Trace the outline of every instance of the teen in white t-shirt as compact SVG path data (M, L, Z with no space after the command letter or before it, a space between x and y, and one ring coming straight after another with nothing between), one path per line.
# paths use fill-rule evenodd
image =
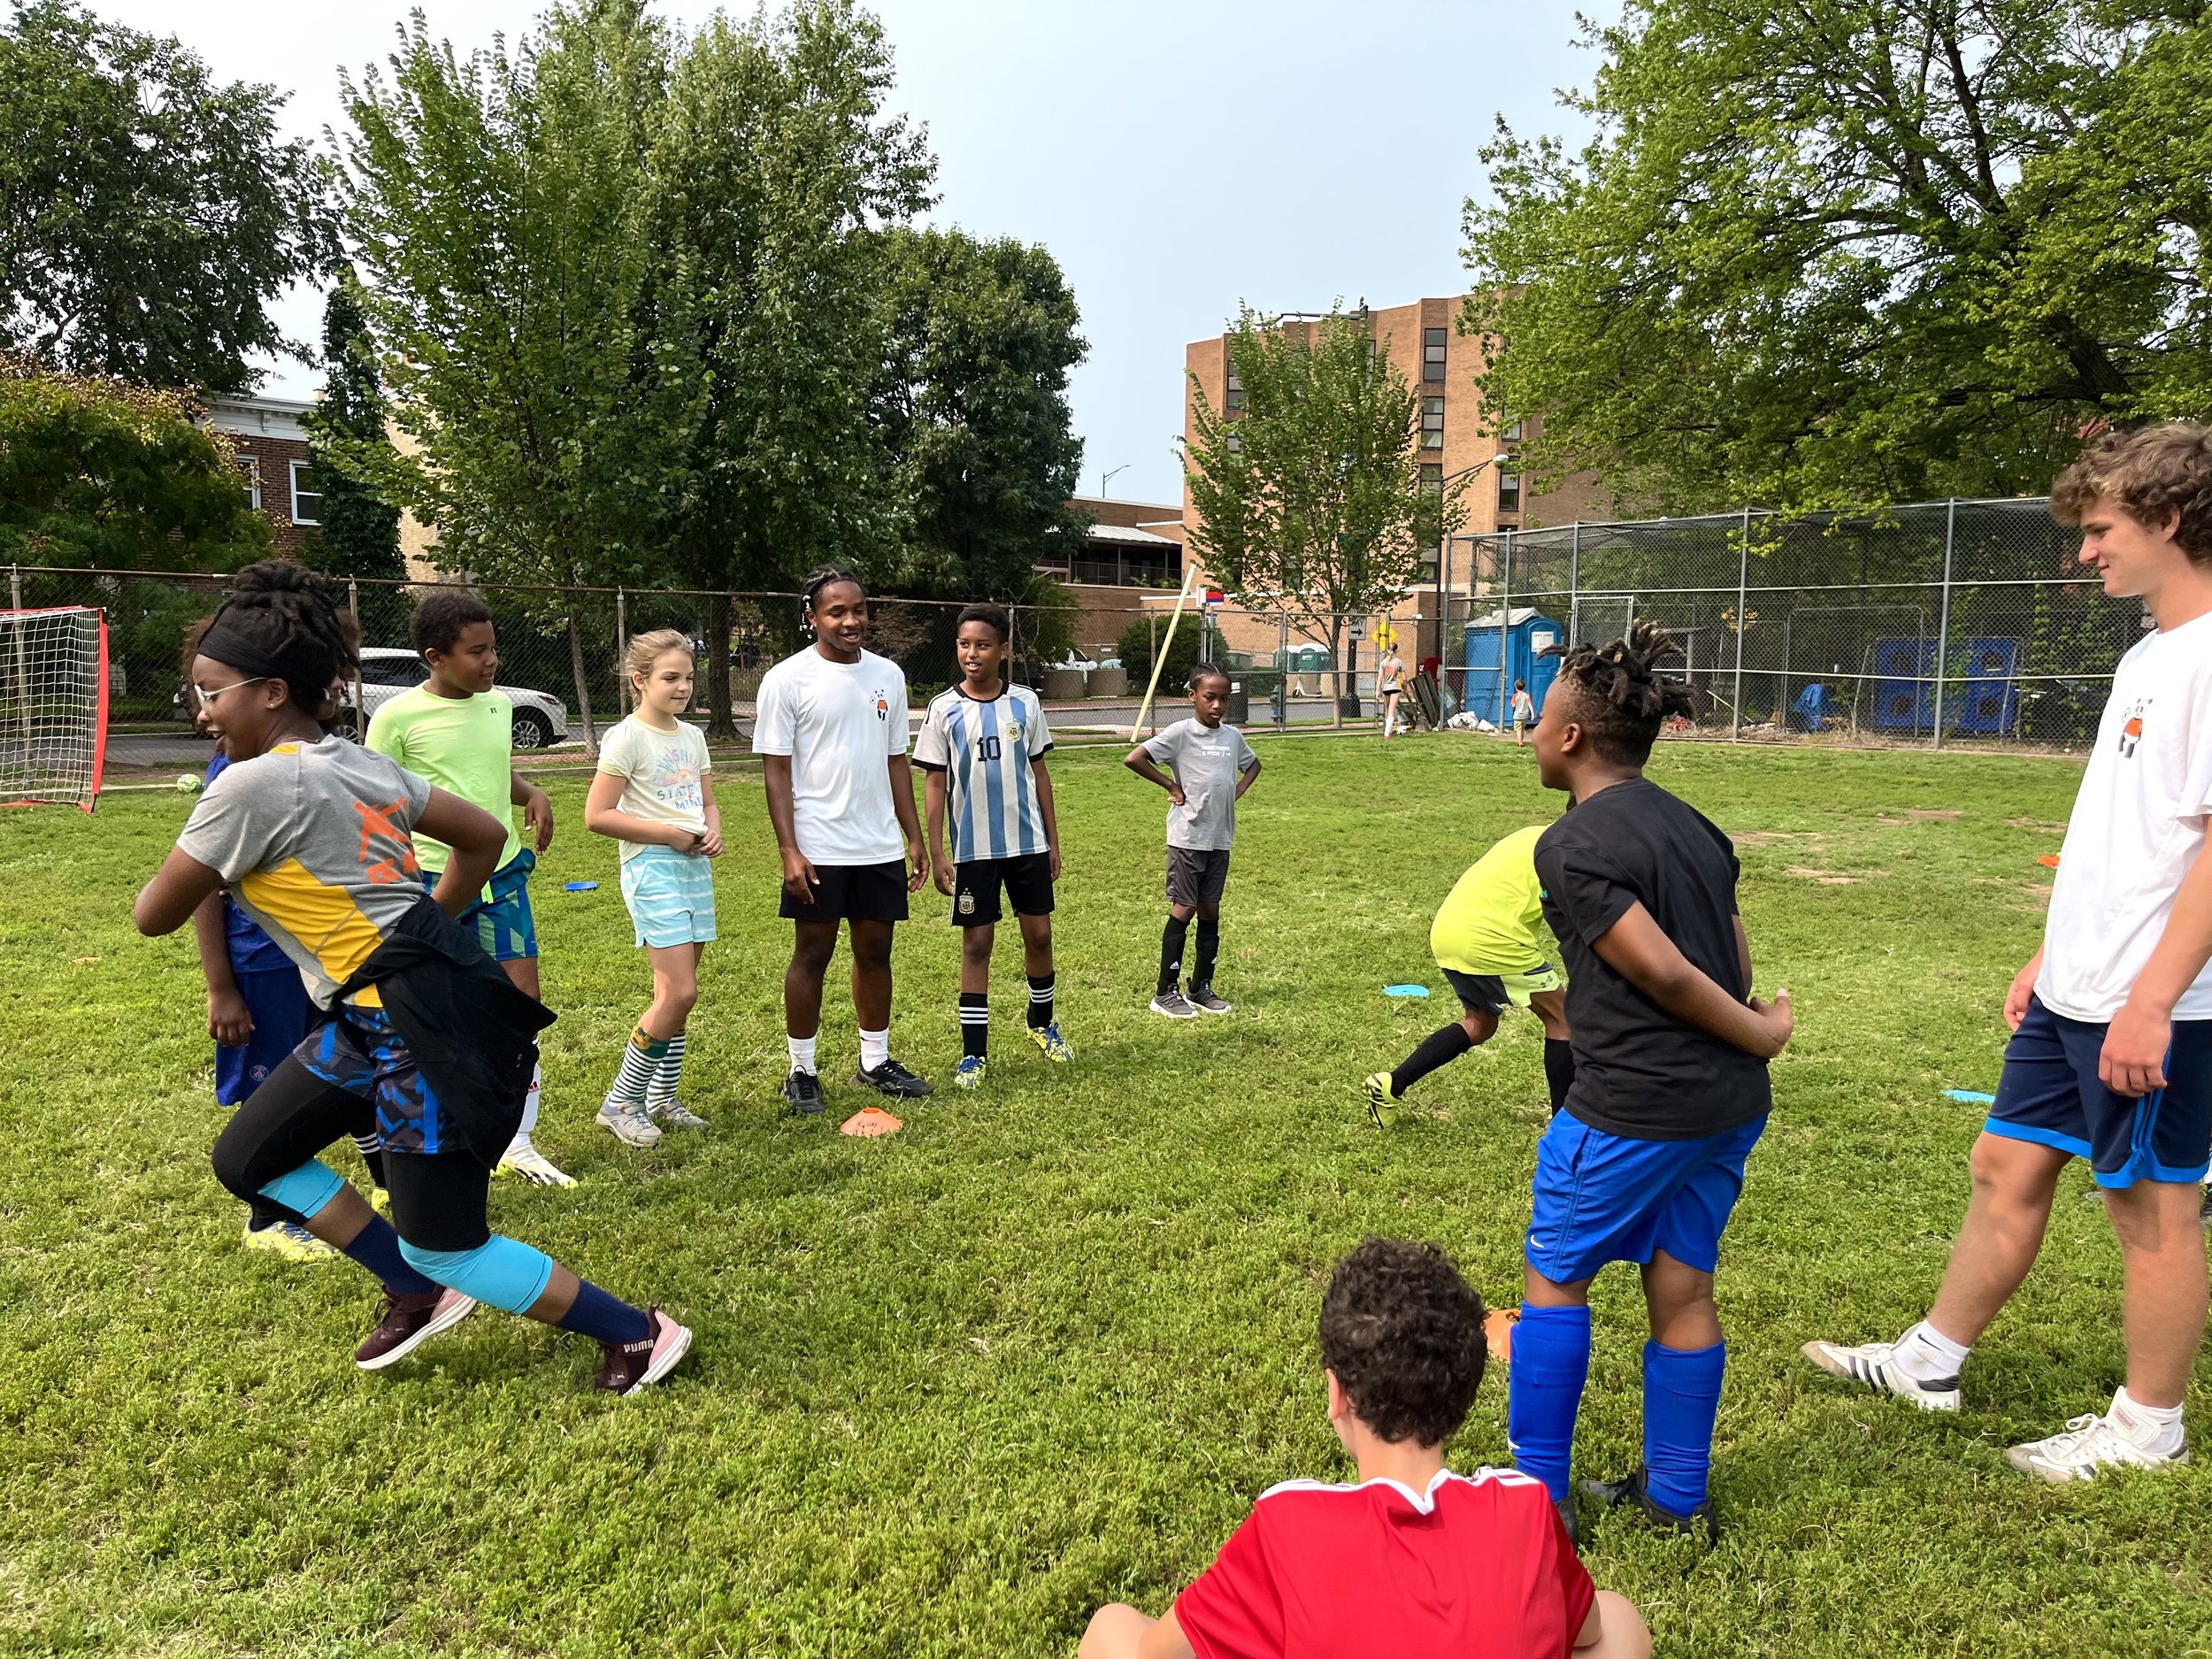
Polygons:
M2083 529L2082 561L2100 572L2108 595L2140 601L2157 627L2123 657L2069 827L2041 949L2015 979L2003 1008L2013 1033L1994 1103L1972 1156L1973 1194L1939 1295L1927 1317L1892 1344L1806 1344L1806 1355L1825 1370L1939 1411L1959 1409L1959 1373L1969 1351L2033 1265L2063 1167L2075 1156L2088 1158L2123 1249L2128 1377L2108 1410L2007 1454L2014 1467L2054 1483L2092 1478L2100 1469L2171 1467L2186 1458L2181 1402L2205 1325L2207 1265L2198 1206L2212 1134L2212 859L2203 856L2212 799L2212 429L2174 424L2113 435L2096 444L2056 481L2054 511Z
M840 921L849 927L855 960L854 992L862 1053L856 1082L897 1099L926 1096L931 1087L888 1056L893 927L908 918L908 896L926 878L927 864L908 768L907 683L897 664L864 649L869 602L856 575L827 566L810 574L803 590L802 617L816 635L813 645L770 669L758 689L753 749L763 757L768 807L784 865L780 914L795 925L795 953L784 984L790 1066L782 1093L794 1110L810 1117L824 1110L815 1055L824 978L834 953Z

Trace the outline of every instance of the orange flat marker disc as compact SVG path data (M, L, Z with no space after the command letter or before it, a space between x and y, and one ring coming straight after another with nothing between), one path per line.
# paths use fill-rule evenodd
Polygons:
M2054 855L2044 855L2039 856L2037 862L2044 866L2055 869L2060 867L2061 860L2059 856Z
M841 1125L841 1133L848 1135L869 1137L886 1135L895 1133L902 1127L902 1120L878 1107L867 1106Z
M1499 1363L1509 1364L1509 1354L1513 1330L1519 1317L1518 1310L1501 1309L1489 1311L1485 1323L1486 1336L1490 1356Z

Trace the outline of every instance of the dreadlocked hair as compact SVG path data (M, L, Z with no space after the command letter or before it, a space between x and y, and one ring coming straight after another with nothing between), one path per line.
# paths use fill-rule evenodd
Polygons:
M273 559L248 565L233 576L231 595L211 617L196 645L196 652L250 674L282 680L296 704L311 713L321 706L334 680L358 667L359 626L338 602L336 583L301 566Z
M820 591L826 587L840 582L849 582L865 593L864 584L857 572L842 565L826 565L810 571L802 584L800 605L803 626L811 626L811 615Z
M1572 699L1571 718L1582 726L1599 757L1617 764L1640 766L1645 763L1665 719L1692 713L1695 703L1688 683L1657 672L1657 664L1678 652L1676 643L1663 627L1647 619L1633 623L1628 637L1597 644L1586 643L1564 650L1558 675Z

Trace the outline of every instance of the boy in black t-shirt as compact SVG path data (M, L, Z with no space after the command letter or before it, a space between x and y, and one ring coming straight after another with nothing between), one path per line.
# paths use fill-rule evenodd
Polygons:
M1786 990L1770 1006L1752 996L1750 956L1734 898L1739 866L1727 837L1695 810L1641 775L1663 718L1687 709L1687 687L1655 672L1654 663L1673 648L1663 630L1645 622L1627 640L1568 651L1534 734L1541 781L1571 795L1571 810L1540 837L1534 855L1546 915L1563 948L1575 1074L1564 1103L1540 1143L1521 1313L1509 1377L1509 1433L1520 1469L1543 1479L1573 1529L1569 1468L1573 1427L1590 1358L1589 1284L1605 1263L1629 1260L1640 1265L1652 1333L1644 1351L1644 1463L1625 1480L1586 1488L1609 1502L1633 1502L1648 1518L1683 1530L1717 1533L1706 1480L1725 1354L1712 1294L1720 1235L1740 1190L1746 1156L1763 1132L1771 1099L1765 1063L1786 1043L1793 1022Z

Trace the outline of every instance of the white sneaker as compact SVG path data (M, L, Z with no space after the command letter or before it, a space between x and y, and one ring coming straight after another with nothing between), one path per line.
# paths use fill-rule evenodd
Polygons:
M2070 1418L2064 1432L2046 1439L2009 1448L2006 1460L2016 1470L2055 1484L2092 1479L2100 1469L2125 1467L2165 1468L2186 1463L2190 1460L2185 1446L2168 1455L2148 1451L2116 1428L2106 1416L2094 1414Z
M596 1115L596 1121L626 1144L638 1148L651 1148L663 1137L661 1129L642 1109L624 1109L611 1100L603 1104Z
M706 1119L693 1112L672 1097L661 1102L649 1103L647 1110L649 1117L664 1128L684 1130L704 1130L709 1126Z
M1149 1004L1150 1012L1178 1019L1194 1019L1199 1017L1197 1010L1176 989L1157 994Z
M1925 1381L1910 1377L1896 1361L1896 1343L1878 1342L1851 1348L1819 1341L1803 1343L1801 1352L1815 1364L1834 1376L1866 1385L1876 1391L1908 1400L1923 1410L1954 1412L1960 1410L1961 1398L1958 1376Z
M556 1166L536 1148L527 1133L517 1133L494 1170L495 1174L517 1174L535 1186L570 1187L577 1184L576 1179Z

